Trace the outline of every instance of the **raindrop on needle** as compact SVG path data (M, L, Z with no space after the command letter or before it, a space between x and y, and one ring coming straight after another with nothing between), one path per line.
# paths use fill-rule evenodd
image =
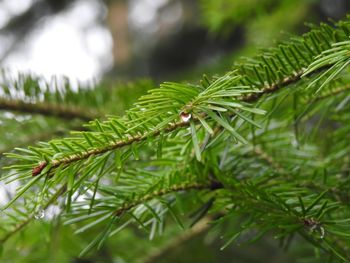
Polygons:
M44 209L40 208L39 208L35 211L34 218L36 219L40 219L44 218L45 214L45 213Z
M190 120L192 116L191 115L190 113L186 113L182 112L180 115L182 121L186 123Z

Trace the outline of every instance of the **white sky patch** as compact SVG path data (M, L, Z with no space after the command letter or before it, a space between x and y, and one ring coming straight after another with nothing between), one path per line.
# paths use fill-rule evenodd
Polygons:
M142 28L151 24L155 22L157 13L157 8L155 8L151 5L149 5L146 1L138 0L138 3L132 5L130 13L130 20L131 22L135 27Z
M19 185L20 184L16 181L15 181L8 184L4 184L3 182L0 182L0 204L1 206L7 204L9 200L6 193L8 193L13 197L14 192L15 194L16 189Z
M61 75L62 74L72 78L78 77L85 80L91 78L98 70L98 66L94 59L88 55L84 49L81 35L77 28L72 27L61 18L57 18L52 21L44 28L42 32L37 35L35 40L33 40L28 56L20 61L20 60L15 64L22 65L29 70L48 76L57 74Z
M4 0L0 2L0 28L4 27L9 21L10 20L12 16L16 16L19 15L28 10L34 1L35 0Z
M1 2L0 5L0 28L4 27L8 22L11 16L7 10L3 8L3 4Z
M139 30L145 31L143 30L149 31L149 33L153 33L158 30L159 26L157 22L158 16L158 10L166 4L167 4L168 0L132 0L129 4L130 12L129 16L129 20L132 26Z
M163 11L164 12L160 14L160 20L164 23L172 25L177 23L181 18L182 14L183 16L183 11L181 3L177 2L173 4L172 4L169 8Z
M82 0L75 3L70 10L63 15L66 20L70 22L71 26L73 26L81 29L90 27L91 26L95 25L96 21L97 19L98 21L99 16L104 15L106 14L106 10L101 5L100 1L93 0Z
M106 53L105 47L111 47L113 43L112 44L113 40L111 37L110 33L104 28L100 26L96 26L91 28L90 28L88 32L85 36L85 41L86 47L90 54L91 54L98 58L107 57L111 58L110 53ZM110 62L106 64L112 63L112 61L111 60Z
M24 12L29 9L32 4L33 4L35 0L6 0L2 1L2 3L3 8L6 8L7 11L11 13L11 15L18 15Z
M112 66L113 60L111 55L112 51L112 38L107 28L98 24L98 20L105 10L100 1L94 1L86 0L78 2L65 12L53 17L43 20L43 26L37 30L23 42L22 47L19 51L12 54L4 61L3 67L16 71L27 72L31 72L43 76L48 79L53 75L63 75L73 80L85 81L93 79L98 79L105 70Z
M5 51L6 53L6 51L12 44L14 40L14 36L12 35L8 35L9 34L5 35L0 35L0 56L2 56Z

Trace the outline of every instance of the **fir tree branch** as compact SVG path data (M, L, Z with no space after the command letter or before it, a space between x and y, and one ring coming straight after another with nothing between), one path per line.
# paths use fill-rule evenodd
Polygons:
M311 99L310 103L317 102L321 100L326 99L330 97L333 97L337 95L345 92L350 91L350 85L346 85L341 87L340 87L333 89L332 89L324 94L321 95L316 97L312 100Z
M31 114L39 114L45 116L51 116L69 120L72 119L80 119L86 121L92 120L100 117L103 115L96 112L72 106L45 103L43 102L29 103L19 100L11 100L0 98L0 110L12 111L17 112Z
M215 182L211 181L213 182L205 183L186 183L178 185L173 185L166 189L162 189L149 194L143 196L129 203L126 203L121 207L114 212L114 216L120 217L127 212L132 209L139 205L151 200L155 198L170 194L176 192L192 190L216 190L222 188L223 186L222 184Z
M77 162L88 158L91 156L95 156L114 150L119 149L132 144L136 142L141 142L146 140L151 137L156 137L163 133L169 133L179 128L188 126L188 123L182 122L177 122L174 124L172 124L163 130L157 130L153 132L144 134L139 136L131 137L127 140L123 141L119 141L111 143L106 147L97 148L83 152L84 153L75 154L67 156L61 159L57 159L53 160L49 163L45 161L41 162L38 166L33 167L33 176L40 174L43 169L48 165L50 165L50 169L56 168L63 164L63 165L67 165L71 163Z
M38 165L33 168L33 176L40 174L43 169L48 165L50 165L50 169L53 169L62 165L66 165L86 159L90 157L125 147L132 144L136 142L141 142L151 138L155 138L162 134L166 134L175 131L180 128L188 127L190 123L189 122L179 121L181 122L170 123L167 127L153 131L144 133L144 134L131 137L127 140L113 142L108 145L104 147L94 149L66 156L61 159L55 159L50 162L43 161ZM251 103L256 102L265 95L273 93L278 91L282 88L290 85L299 81L300 81L303 71L301 71L288 77L283 78L280 82L269 85L265 85L259 93L254 92L241 98L241 102L247 102ZM326 70L329 66L325 66L325 67L318 69L318 71ZM195 117L191 118L196 122L200 121ZM185 106L184 108L192 107L190 106ZM203 118L206 115L202 115Z
M178 192L194 190L200 191L201 190L215 190L223 188L222 184L216 181L210 180L207 182L190 182L172 185L170 187L142 195L129 202L127 201L119 208L114 211L113 215L118 217L122 217L126 213L140 205L159 197L165 196L173 193ZM5 236L0 239L0 244L5 242L12 236L25 227L34 219L34 215L32 213L27 219L18 223L12 231L8 232ZM42 209L45 210L67 191L67 184L64 184L51 196L49 200L42 205Z
M0 244L2 244L6 242L10 237L14 235L21 230L27 226L34 218L34 214L30 214L27 219L17 224L13 230L9 232L4 236L0 238ZM61 196L66 190L67 186L65 185L64 185L60 187L50 198L42 207L43 210L45 210L57 200L59 196Z
M86 159L92 156L98 155L130 145L135 142L140 142L144 141L148 139L157 137L161 134L165 134L170 133L182 127L188 127L190 122L179 121L181 122L171 123L167 127L153 131L144 133L144 134L132 137L127 140L119 141L111 143L105 147L97 148L87 151L71 155L66 156L61 159L57 159L53 160L49 163L45 161L41 162L38 166L33 167L33 176L40 174L43 169L49 164L51 169L55 168L61 165L66 165ZM248 95L241 98L241 102L255 102L259 100L263 95L272 93L277 91L283 87L287 87L287 86L300 80L302 73L303 72L299 72L289 77L285 77L281 82L272 84L273 85L267 85L262 88L261 92L257 93L252 93ZM197 120L194 116L193 119L198 123L198 118Z
M90 84L72 83L66 78L62 77L54 77L49 81L39 76L19 74L14 75L6 71L0 71L0 110L12 111L33 114L40 114L44 116L52 116L64 119L79 119L87 121L103 117L108 113L120 113L130 106L138 97L153 86L152 81L140 79L131 83L127 82L118 82L117 84L108 82L99 84L92 88ZM118 99L118 104L115 103L115 99Z
M282 175L286 173L286 172L282 166L270 155L266 152L260 147L254 147L254 149L253 150L256 155L263 160L273 168L276 172L281 174Z
M68 132L62 129L59 128L48 132L46 129L45 132L44 132L37 134L28 137L23 140L16 141L16 144L10 145L5 149L0 149L0 157L1 159L2 155L11 151L15 148L18 147L25 147L33 144L34 143L45 140L48 140L55 136L62 136ZM74 130L83 130L86 128L80 127L70 127Z
M208 216L206 216L197 223L194 226L178 236L174 238L168 243L163 246L159 249L157 249L152 252L145 258L140 261L140 262L145 263L149 263L156 262L168 253L173 250L180 247L186 242L205 232L210 228L210 224L212 220L212 218Z

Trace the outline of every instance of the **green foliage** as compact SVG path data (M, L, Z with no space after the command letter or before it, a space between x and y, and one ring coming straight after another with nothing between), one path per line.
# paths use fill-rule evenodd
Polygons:
M109 83L105 81L94 87L88 84L70 83L67 79L54 77L49 82L38 76L14 75L7 71L1 73L0 100L0 122L3 128L0 131L1 138L0 145L0 154L22 145L33 144L38 141L48 139L66 134L72 129L77 130L87 129L82 127L82 124L89 120L96 118L102 118L107 114L121 114L132 105L133 101L154 85L150 80L140 80L133 83L122 82L118 83ZM118 104L113 98L119 98ZM24 129L18 130L19 125Z
M275 0L256 0L236 1L214 0L200 0L199 2L201 13L200 11L202 24L208 28L211 34L227 36L231 33L238 27L243 27L247 29L247 34L249 38L260 45L269 39L276 38L281 29L290 30L292 25L305 14L307 9L312 8L312 5L318 1L312 0L305 1ZM260 30L263 28L268 28L271 30ZM278 27L273 26L277 23L279 23ZM287 12L292 9L294 12Z
M322 24L300 37L294 37L239 64L222 76L203 77L199 84L165 82L142 97L121 117L115 116L114 107L119 94L104 89L72 91L69 83L55 84L53 89L40 87L40 80L19 76L16 94L11 94L10 85L3 85L3 100L18 103L18 107L6 110L26 111L24 105L31 104L31 113L67 118L90 119L84 130L75 131L68 137L60 137L25 148L17 148L7 155L7 173L2 176L3 182L19 182L16 194L4 207L0 243L4 242L52 205L58 205L65 225L73 225L76 234L84 234L96 228L102 229L81 252L82 257L95 248L102 249L106 242L128 226L136 226L148 233L150 240L163 231L165 225L172 221L182 229L195 224L209 213L214 219L212 223L226 236L223 249L248 234L243 243L251 243L269 234L280 241L281 247L288 248L295 235L311 244L318 255L339 261L346 261L349 257L349 228L348 192L349 148L347 144L349 125L349 96L343 97L349 90L349 44L350 20L345 20L334 25ZM95 111L98 116L108 112L108 118L101 120L95 119ZM79 112L69 107L79 105ZM65 107L57 109L58 102Z
M263 0L233 1L217 0L219 1L207 0L201 0L200 3L201 11L203 18L203 23L213 32L220 32L226 34L233 30L234 26L236 26L244 21L248 19L252 16L273 5L277 4L278 1L272 0Z
M72 83L68 79L53 77L49 82L38 76L29 76L21 74L13 76L12 72L3 71L1 75L0 100L0 109L5 110L29 113L37 113L42 115L55 116L61 118L72 119L76 118L84 120L90 120L95 118L102 117L107 114L120 113L127 108L131 106L132 99L143 94L145 90L150 89L153 85L152 81L145 80L141 80L134 83L118 83L116 89L110 84L101 82L98 86L93 83L88 84ZM116 104L112 97L120 97L120 103ZM134 96L125 93L126 90L133 90Z

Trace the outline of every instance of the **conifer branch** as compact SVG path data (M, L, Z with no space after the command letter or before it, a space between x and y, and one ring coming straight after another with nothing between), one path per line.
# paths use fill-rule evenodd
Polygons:
M176 192L192 190L216 190L221 188L224 186L221 184L216 182L202 183L195 183L191 182L193 183L185 183L178 185L173 185L166 189L162 189L145 195L129 203L125 203L122 207L118 208L114 213L115 216L120 217L128 211L134 208L139 205L151 200L155 198L170 194Z
M151 137L155 137L159 136L162 132L165 133L169 133L181 127L185 127L189 125L184 122L177 122L174 124L172 124L163 130L157 130L153 132L138 136L132 137L125 141L119 141L111 143L106 147L97 148L80 153L67 156L61 159L57 159L53 160L49 163L45 161L41 162L38 166L33 167L33 176L39 175L46 166L50 164L50 169L53 169L62 165L66 165L86 159L90 157L90 156L94 156L98 155L130 145L136 142L146 141L145 140Z
M54 129L50 131L45 130L44 132L33 135L28 137L23 140L16 141L16 144L10 145L8 146L4 149L0 149L0 157L1 159L2 155L11 151L16 148L21 147L25 147L34 143L45 140L48 140L55 136L61 136L67 133L68 131L63 130L65 129L57 128L59 129ZM86 128L82 127L77 127L71 127L71 129L76 130L83 130Z
M336 88L332 89L324 94L321 95L316 97L312 100L309 102L311 103L315 102L332 97L333 97L340 94L345 92L350 91L350 85L346 85Z
M29 75L19 74L13 77L10 72L0 71L0 110L4 110L32 114L39 114L45 116L51 116L66 119L79 119L85 121L89 121L98 118L102 118L108 113L118 114L132 103L140 95L153 86L152 82L148 80L139 80L132 83L121 82L115 87L110 87L111 83L106 86L97 86L93 88L90 85L77 83L73 85L69 80L63 77L59 78L55 77L48 81L42 77ZM132 91L132 96L129 92L126 96L126 91ZM116 106L115 99L120 102Z
M126 213L133 209L139 205L146 203L156 198L162 197L172 193L185 191L196 190L210 190L210 191L219 189L224 188L222 184L216 181L208 180L208 182L190 182L172 185L170 187L142 195L134 200L130 201L131 202L126 201L121 207L115 210L112 217L116 216L121 217ZM26 219L18 223L13 230L9 232L4 236L0 240L0 244L5 242L12 236L24 228L34 219L34 215L32 214ZM42 209L45 210L67 191L67 184L63 184L50 198L50 199L43 204Z
M253 151L258 157L262 159L274 169L275 169L277 173L281 174L281 175L286 173L286 172L282 166L270 155L266 152L260 147L254 147Z
M130 145L135 142L139 142L144 141L148 139L157 137L161 134L165 134L170 133L182 127L188 127L190 123L189 122L179 121L181 122L170 123L167 127L140 135L131 137L127 140L123 141L119 141L111 143L105 147L97 148L87 151L75 154L66 156L61 159L57 159L53 160L49 163L45 161L41 162L38 166L33 167L33 176L40 174L43 169L49 164L51 169L55 168L61 165L65 165L86 159L92 156L98 155ZM267 85L262 88L261 92L257 93L252 93L246 96L242 97L241 102L255 102L263 96L263 95L272 93L278 91L280 88L285 87L300 80L302 73L303 72L299 72L289 77L285 77L280 83L276 83L271 85ZM197 123L199 119L194 118Z
M4 236L0 238L0 244L1 244L5 243L8 239L27 226L34 218L34 214L30 214L27 218L16 225L12 231L10 231ZM43 210L47 209L47 208L55 202L57 201L58 197L62 195L66 190L67 186L65 185L64 185L60 187L50 198L42 207Z
M55 159L50 162L43 161L38 165L33 168L33 176L40 174L43 169L48 165L50 165L50 169L53 169L62 165L66 165L86 159L90 157L125 147L132 144L136 142L141 142L151 138L155 138L162 134L166 134L175 131L179 128L188 127L190 124L190 122L179 121L181 122L170 123L167 127L153 131L147 132L144 134L131 137L127 140L113 142L104 147L94 149L66 156L61 159ZM280 82L269 85L265 85L261 90L261 91L242 96L241 101L251 103L256 102L264 95L270 94L276 92L280 89L288 86L299 81L304 71L299 71L301 72L295 73L291 76L283 78ZM321 71L326 69L329 67L323 67L317 71ZM198 118L193 117L194 122L199 122ZM186 106L184 108L190 108L193 106ZM200 116L205 118L205 115Z
M168 253L174 249L176 249L182 246L186 242L205 232L210 228L210 224L212 220L212 218L208 216L206 216L197 223L191 228L172 239L171 241L159 249L157 249L152 252L145 258L141 261L139 262L145 263L149 263L156 262Z
M51 116L69 120L72 119L80 119L84 121L88 121L97 118L101 117L103 115L96 112L85 109L78 108L78 107L46 103L42 102L31 103L27 103L21 100L11 100L0 98L0 110L11 111L27 114L39 114L45 116Z

